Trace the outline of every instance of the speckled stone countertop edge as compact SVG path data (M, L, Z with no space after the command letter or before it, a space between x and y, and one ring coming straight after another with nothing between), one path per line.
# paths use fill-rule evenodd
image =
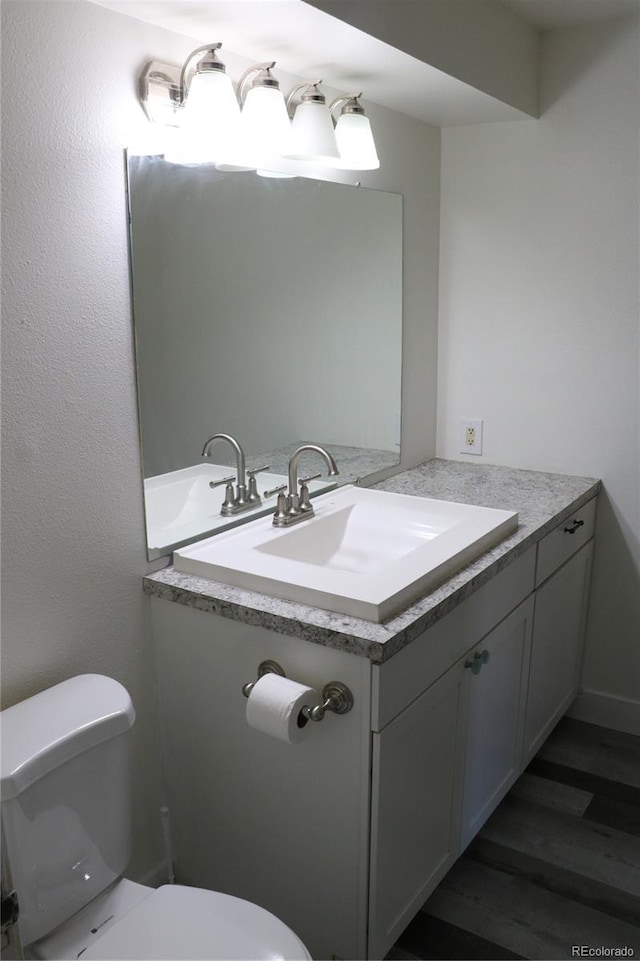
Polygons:
M434 459L373 486L378 489L516 510L520 514L518 530L399 614L380 624L240 589L166 568L145 577L143 586L146 594L349 653L366 657L374 663L383 663L438 621L509 565L563 521L599 493L601 482L597 479L552 474ZM518 499L527 496L525 506L515 506Z

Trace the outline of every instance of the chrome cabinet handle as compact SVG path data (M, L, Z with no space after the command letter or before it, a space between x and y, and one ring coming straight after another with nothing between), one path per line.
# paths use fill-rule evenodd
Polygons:
M584 525L584 520L580 519L575 519L570 526L564 528L564 532L570 534L574 534L578 529Z
M476 651L472 659L465 661L465 668L470 669L472 674L477 675L485 664L489 661L490 655L488 650L484 649L481 653Z

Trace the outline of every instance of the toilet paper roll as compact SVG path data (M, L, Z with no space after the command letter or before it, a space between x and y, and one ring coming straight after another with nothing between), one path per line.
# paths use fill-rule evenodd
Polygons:
M316 690L274 673L269 673L258 679L253 686L249 695L246 710L247 723L253 728L287 743L298 743L308 735L312 722L308 722L299 714L304 706L313 707L321 703L321 698Z

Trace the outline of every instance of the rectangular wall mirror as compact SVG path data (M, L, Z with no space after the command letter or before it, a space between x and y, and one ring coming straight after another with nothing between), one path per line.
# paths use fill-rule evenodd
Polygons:
M201 458L204 443L215 433L233 434L244 450L248 468L270 466L256 476L260 493L284 481L290 454L303 442L325 445L338 462L340 483L350 482L399 463L400 446L402 302L402 197L398 195L354 186L301 178L277 179L246 172L219 172L212 166L176 166L157 156L128 156L128 176L133 301L148 552L150 558L166 555L175 547L275 509L275 498L262 498L262 506L232 518L219 516L225 485L209 487L234 471L236 460L230 443L216 443L209 458ZM310 456L300 476L324 470L324 464ZM328 487L325 480L311 483L312 494Z

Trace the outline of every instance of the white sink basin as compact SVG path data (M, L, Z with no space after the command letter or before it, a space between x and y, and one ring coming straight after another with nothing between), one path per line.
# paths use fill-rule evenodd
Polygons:
M270 516L173 552L176 570L297 602L378 622L385 620L428 591L518 528L518 513L348 486L314 499L315 517L290 528L273 528Z
M275 498L269 499L252 509L230 517L224 517L219 513L226 493L224 485L211 490L209 483L235 474L234 468L208 463L202 463L172 472L146 479L144 483L148 548L165 548L209 533L218 528L226 528L253 515L258 516L275 509ZM263 496L265 491L287 482L286 475L263 472L256 475L259 495ZM308 484L311 493L329 486L326 481L318 481Z

